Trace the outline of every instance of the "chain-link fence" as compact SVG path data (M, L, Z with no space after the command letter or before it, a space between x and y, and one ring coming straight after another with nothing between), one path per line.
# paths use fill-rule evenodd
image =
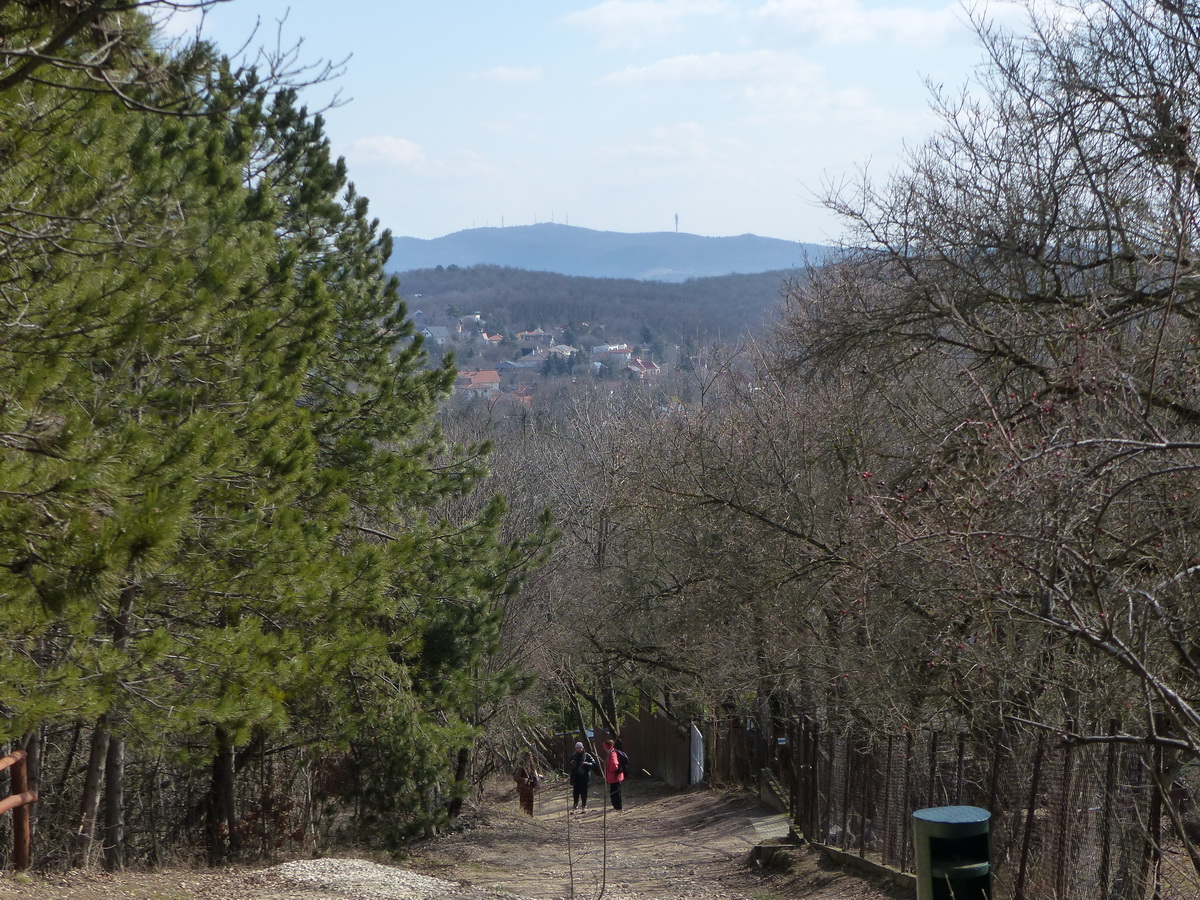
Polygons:
M909 873L914 869L912 812L920 808L950 805L976 805L991 812L991 856L995 897L1016 900L1137 900L1180 900L1200 896L1200 881L1188 849L1200 838L1200 810L1193 809L1200 770L1180 766L1160 749L1120 740L1117 723L1080 731L1098 738L1069 740L1056 733L1010 725L984 736L923 730L891 735L850 728L830 729L812 716L798 715L771 729L771 735L737 720L711 724L714 775L721 781L750 784L758 767L772 769L786 793L796 831L804 837Z

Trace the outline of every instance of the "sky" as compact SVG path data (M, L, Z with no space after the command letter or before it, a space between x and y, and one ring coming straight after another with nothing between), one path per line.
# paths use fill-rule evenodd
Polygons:
M804 242L833 243L844 227L820 202L831 184L852 184L865 169L877 181L902 163L904 148L918 145L938 127L930 107L929 81L958 91L982 58L978 41L961 4L939 0L344 0L228 0L205 15L177 13L165 27L177 34L201 33L229 54L263 45L298 46L299 58L308 64L341 63L337 80L304 90L310 109L324 108L337 93L340 104L324 112L333 152L347 160L351 179L383 226L399 236L432 238L469 228L553 222L617 232L674 231L711 236L754 234Z

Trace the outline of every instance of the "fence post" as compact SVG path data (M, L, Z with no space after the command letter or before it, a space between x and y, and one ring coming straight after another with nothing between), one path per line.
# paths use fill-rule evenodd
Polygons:
M811 839L823 842L827 835L823 833L824 821L821 810L821 785L825 786L828 793L829 785L821 779L821 727L815 719L812 723L812 732L810 750L810 754L812 758L812 828Z
M902 820L901 853L901 860L900 867L901 871L907 871L907 866L909 846L909 830L911 818L908 814L911 802L911 766L914 753L914 742L913 735L910 730L906 735L906 748L903 801L901 806Z
M937 772L938 733L930 728L930 740L929 763L926 807L933 807L938 805L936 792Z
M806 716L803 723L804 727L804 745L803 750L805 781L805 792L803 804L804 812L804 837L810 840L815 840L816 833L814 811L817 801L817 790L815 766L816 757L813 751L815 723L812 719Z
M842 787L842 799L841 810L842 814L841 837L841 850L850 850L849 834L851 791L851 785L853 773L853 761L851 751L851 732L847 730L844 737L843 752L844 763L842 773L843 782Z
M14 841L14 867L19 871L29 868L31 853L31 837L29 805L37 800L36 792L28 791L27 754L22 748L0 759L0 771L11 768L10 785L10 796L0 802L0 815L12 809L13 813Z
M822 842L826 842L834 822L833 818L834 812L835 769L837 746L835 733L831 730L827 735L826 742L828 746L827 755L827 764L825 780L825 809L821 824Z
M1108 897L1111 871L1111 835L1113 810L1118 790L1118 759L1116 737L1120 724L1115 718L1109 722L1109 734L1110 740L1107 747L1107 754L1105 778L1105 794L1103 814L1103 833L1100 870L1100 884L1104 897Z
M1014 900L1025 900L1024 891L1028 859L1033 828L1035 823L1035 813L1045 740L1045 732L1039 732L1035 753L1023 840Z
M868 788L871 774L874 768L875 755L868 746L864 746L860 768L859 839L859 858L865 858L867 835L868 812L870 805L870 796Z
M801 714L798 723L797 745L794 749L796 756L797 797L793 818L798 834L803 837L808 837L807 830L808 808L810 804L810 776L807 764L808 760L808 750L809 728L806 715Z
M889 733L886 754L884 789L883 834L883 851L881 855L883 861L886 865L894 858L892 841L894 834L891 817L892 779L894 736Z
M1063 768L1061 784L1061 795L1059 807L1059 831L1056 887L1058 899L1063 900L1067 897L1067 871L1070 861L1067 855L1068 823L1068 814L1071 785L1072 763L1072 743L1068 741L1063 749ZM1068 733L1075 734L1074 721L1068 721L1067 726Z
M1161 826L1163 797L1161 789L1161 774L1163 770L1163 747L1156 746L1147 754L1152 770L1147 780L1150 790L1148 833L1146 844L1146 850L1149 873L1154 889L1153 896L1157 899L1160 895L1162 860Z
M790 770L792 775L788 798L789 812L789 818L792 824L796 824L798 814L800 790L799 785L802 770L797 745L798 737L798 726L802 729L802 724L797 722L794 718L789 718L787 726L787 748Z
M29 868L31 852L30 810L27 803L13 809L14 845L14 867L19 871ZM25 795L28 791L28 781L25 751L21 750L22 758L12 767L10 795Z
M955 800L956 805L962 805L962 794L964 775L964 764L966 737L966 732L958 732L956 775Z

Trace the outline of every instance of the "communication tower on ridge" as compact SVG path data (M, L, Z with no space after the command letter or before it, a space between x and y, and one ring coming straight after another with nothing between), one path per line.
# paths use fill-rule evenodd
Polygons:
M678 233L679 231L679 215L677 212L675 215L675 232Z

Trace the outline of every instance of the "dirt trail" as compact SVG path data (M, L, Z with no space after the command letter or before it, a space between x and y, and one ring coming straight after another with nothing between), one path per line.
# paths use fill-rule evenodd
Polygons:
M761 840L753 823L772 814L752 795L703 789L676 791L654 781L635 780L625 787L626 802L623 811L604 810L596 785L587 815L571 816L569 786L559 781L538 791L533 819L519 812L515 799L489 804L485 826L418 845L408 865L424 873L537 900L598 897L603 885L605 900L684 900L732 900L736 898L807 898L811 900L888 900L902 895L825 865L815 853L798 853L790 870L764 872L747 863L753 846Z

